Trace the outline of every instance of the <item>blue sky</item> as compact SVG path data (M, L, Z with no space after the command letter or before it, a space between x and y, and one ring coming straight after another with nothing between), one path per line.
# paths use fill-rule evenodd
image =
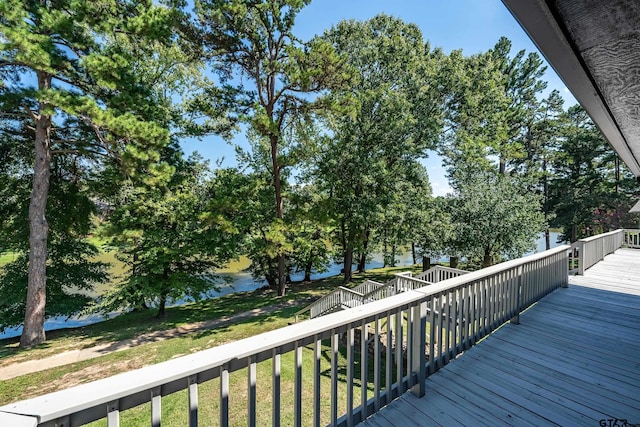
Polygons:
M489 50L502 35L508 37L513 43L512 54L524 48L527 52L538 51L534 45L500 0L315 0L301 12L296 21L295 32L301 39L306 40L322 32L344 19L366 20L380 13L385 13L418 25L422 31L424 39L431 42L432 47L441 47L446 52L460 48L467 55ZM189 141L182 144L186 153L197 151L214 164L217 159L224 158L223 166L236 165L234 147L217 137L209 137L199 141ZM432 153L424 162L428 170L433 189L434 195L444 195L449 189L440 157ZM549 66L545 78L548 82L548 91L558 89L565 99L567 105L576 104L575 100L553 70ZM234 139L235 144L246 145L246 140L240 132Z

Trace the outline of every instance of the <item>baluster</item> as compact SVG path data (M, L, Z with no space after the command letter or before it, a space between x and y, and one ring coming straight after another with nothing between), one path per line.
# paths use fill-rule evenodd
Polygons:
M272 356L272 427L280 427L280 398L281 376L281 355L278 349L273 349Z
M385 373L385 379L386 393L385 404L391 403L392 399L392 353L393 333L391 313L389 310L387 313L387 319L386 326L387 330L386 357L385 361L386 366Z
M313 395L314 399L314 427L320 427L321 402L321 347L322 343L319 335L315 335L314 354L314 391Z
M294 358L295 367L294 390L294 425L297 427L302 427L302 347L297 341L295 344L295 354Z
M396 355L396 372L397 392L399 396L404 392L403 387L403 334L402 325L403 317L402 310L399 308L395 315L395 321Z
M256 391L257 375L256 370L255 355L248 358L247 378L248 404L247 412L248 420L248 425L252 427L256 427Z
M353 409L354 375L354 329L349 325L347 332L347 359L346 363L347 389L347 396L346 400L347 408L347 426L353 426Z
M361 327L361 361L360 359L361 367L361 415L360 419L363 420L367 417L368 413L367 408L367 395L368 373L368 326L363 319Z
M156 387L151 390L151 423L152 427L161 427L161 387Z
M197 375L193 375L188 378L188 393L189 415L189 427L198 427L198 388Z
M429 322L430 326L429 337L429 374L434 374L436 366L435 363L435 348L436 326L436 314L437 306L436 302L439 298L435 295L432 295L428 301L428 305L430 308Z
M380 365L381 361L380 342L380 318L376 316L374 327L374 409L376 413L380 408Z
M119 401L113 401L107 405L107 427L120 427L119 406Z
M334 332L332 335L331 346L332 351L331 352L331 425L333 426L337 425L338 399L338 346L339 338L338 334Z
M228 367L226 364L221 367L220 376L220 425L223 427L228 427L229 409L229 374Z
M412 335L413 341L411 345L412 349L412 367L411 378L417 377L417 381L412 389L413 394L419 397L424 396L425 392L426 371L425 370L426 325L427 307L426 302L419 302L412 310Z

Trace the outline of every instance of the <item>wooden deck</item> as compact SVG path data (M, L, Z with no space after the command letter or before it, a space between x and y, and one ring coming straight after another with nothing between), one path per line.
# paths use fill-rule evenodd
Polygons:
M436 426L522 425L609 426L640 425L640 250L620 249L587 271L585 276L571 277L569 288L557 289L521 315L519 325L507 324L479 344L427 379L426 395L421 399L408 392L359 425L368 426Z

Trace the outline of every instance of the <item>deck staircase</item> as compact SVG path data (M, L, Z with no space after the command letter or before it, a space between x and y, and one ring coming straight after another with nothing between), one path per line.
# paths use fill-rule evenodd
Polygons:
M314 318L338 311L359 306L365 304L392 296L402 292L426 286L468 273L467 271L441 266L435 266L415 276L410 272L397 273L394 278L385 283L367 280L353 288L340 287L301 310L295 314L296 323L304 313L309 312L309 317Z

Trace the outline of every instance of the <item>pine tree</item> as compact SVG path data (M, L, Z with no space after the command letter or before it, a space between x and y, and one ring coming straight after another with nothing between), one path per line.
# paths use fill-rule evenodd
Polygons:
M143 173L152 171L146 166L158 158L153 150L168 143L167 131L150 120L154 103L148 103L150 90L135 74L135 64L142 58L151 56L146 43L150 40L171 40L171 24L176 18L172 9L155 5L152 1L100 0L81 2L66 0L42 0L38 1L2 0L0 4L0 103L4 129L9 121L28 120L33 136L32 144L33 174L29 211L29 251L26 311L21 346L37 345L46 339L43 326L45 315L49 227L47 212L53 156L70 155L82 162L98 161L107 156L116 155L128 164L130 171Z

